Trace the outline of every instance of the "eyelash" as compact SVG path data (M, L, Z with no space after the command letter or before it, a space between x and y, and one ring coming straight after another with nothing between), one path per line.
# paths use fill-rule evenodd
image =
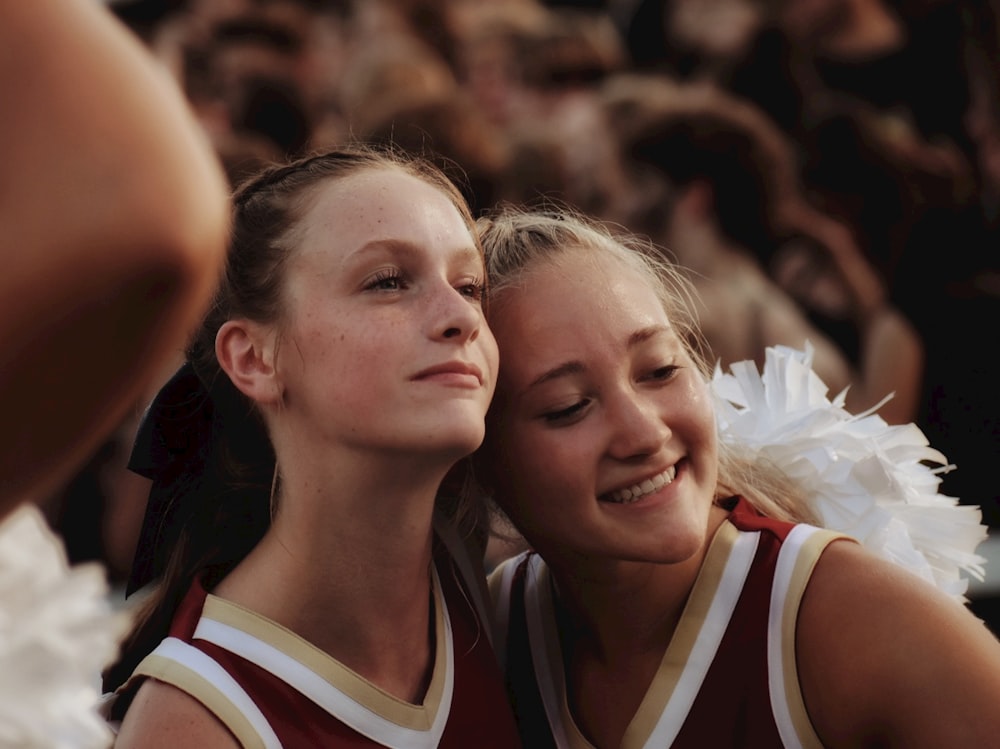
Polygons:
M681 367L676 365L665 365L652 371L645 379L652 380L669 381L680 371Z
M591 398L584 398L561 410L543 413L542 418L546 423L558 425L573 421L574 417L581 415L582 411L591 403ZM676 365L665 365L654 370L642 379L646 381L668 382L674 378L682 368Z
M568 421L579 414L591 402L588 397L577 402L566 408L555 411L542 414L542 418L548 423L555 424Z
M386 269L376 273L374 277L364 286L365 290L374 291L396 291L406 288L405 277L396 269ZM457 291L473 301L481 302L485 294L485 284L480 278L474 278L469 282L456 287ZM386 282L396 282L392 288L386 288Z
M469 297L472 301L482 301L485 294L485 283L480 279L476 278L470 282L459 287L458 290ZM472 293L464 293L468 291Z
M394 269L385 269L377 272L373 278L364 286L365 290L378 291L376 290L391 291L396 291L403 287L403 275ZM393 280L397 284L392 288L386 288L385 283Z

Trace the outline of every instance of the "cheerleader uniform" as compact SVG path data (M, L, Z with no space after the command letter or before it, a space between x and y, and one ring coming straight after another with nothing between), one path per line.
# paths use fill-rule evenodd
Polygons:
M795 630L800 601L816 562L828 544L846 536L807 525L797 525L762 517L741 497L714 536L680 620L658 670L623 737L621 749L732 747L822 747L808 717L799 686L795 655ZM525 745L533 748L592 749L569 713L551 577L540 556L526 552L501 564L489 579L499 621L497 649L504 661L507 683Z
M521 746L486 627L472 603L476 595L461 583L461 575L449 553L438 547L432 577L435 654L430 683L421 705L410 704L386 693L305 640L263 616L206 592L199 582L192 587L180 605L167 638L142 661L119 693L133 693L143 678L152 677L172 685L194 697L224 723L245 749L292 749L386 747L397 749L467 749L473 747L504 749Z

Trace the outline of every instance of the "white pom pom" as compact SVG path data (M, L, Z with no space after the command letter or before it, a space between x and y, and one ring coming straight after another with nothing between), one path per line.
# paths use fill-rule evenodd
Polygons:
M127 624L124 615L112 612L104 571L95 563L69 568L61 540L51 532L36 507L25 504L0 523L0 748L37 749L103 749L110 746L113 738L108 726L96 710L101 697L98 686L101 669L115 657Z
M854 416L843 408L846 391L829 400L826 387L812 369L813 349L808 343L804 352L782 346L767 348L763 375L750 361L733 364L725 375L717 365L712 384L716 397L720 441L760 455L779 467L811 497L811 508L824 527L852 536L876 554L908 568L960 600L969 585L959 572L964 571L982 581L985 558L974 552L987 535L978 506L960 505L956 499L939 494L940 473L951 469L943 455L929 446L924 433L914 424L890 426L872 410Z

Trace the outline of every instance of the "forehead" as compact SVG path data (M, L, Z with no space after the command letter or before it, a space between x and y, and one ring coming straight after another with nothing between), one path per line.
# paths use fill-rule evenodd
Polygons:
M329 252L332 246L345 255L371 242L403 241L419 245L438 247L467 246L472 244L470 229L458 209L441 189L399 169L391 167L378 167L364 170L346 177L328 180L314 189L305 204L295 242L300 254L307 256L318 251Z
M604 250L579 250L567 248L555 256L538 262L521 272L516 281L498 291L495 300L496 316L501 324L522 310L552 318L569 317L582 313L587 317L600 317L610 313L615 316L631 314L665 316L665 312L650 279L622 259Z
M582 253L568 252L561 256L533 267L511 286L505 287L491 303L490 324L499 343L501 354L501 369L507 368L510 374L524 374L553 362L607 353L614 355L627 349L629 340L634 333L652 327L672 327L669 318L648 279L621 260L606 253L596 253L584 258Z

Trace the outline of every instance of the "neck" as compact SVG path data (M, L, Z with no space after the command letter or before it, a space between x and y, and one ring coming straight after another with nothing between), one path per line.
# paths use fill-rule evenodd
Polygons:
M606 565L599 575L565 567L552 569L557 589L557 606L569 705L578 726L596 746L618 746L658 671L695 583L711 539L726 513L716 508L713 512L705 542L701 550L691 558L675 565L627 562Z
M676 565L660 565L633 563L620 563L616 574L600 581L554 571L563 644L568 662L582 655L606 664L629 661L643 653L662 655L668 645L696 576L698 559Z
M414 576L425 576L430 557L433 513L437 491L447 466L409 470L397 460L375 461L338 461L333 457L313 467L301 460L284 462L275 519L264 541L248 561L264 556L284 582L298 580L310 584L309 600L322 602L326 594L340 599L345 589L355 586L356 574L363 571L363 590L398 591L400 580L411 581Z
M697 553L682 562L667 564L621 561L601 564L599 569L555 560L549 564L555 584L559 609L563 618L560 628L577 648L582 648L601 661L612 662L617 658L652 652L662 654L668 645L700 571L715 532L729 514L726 510L713 506L704 541Z
M397 460L390 466L366 466L352 471L330 459L320 471L304 470L303 461L290 462L283 477L276 519L262 541L218 586L215 593L276 621L394 695L410 701L420 696L433 652L429 644L433 512L436 493L445 470L401 471Z
M676 565L618 564L615 574L599 581L556 572L558 622L565 675L567 702L579 728L595 746L618 746L658 671L697 575L698 559Z

